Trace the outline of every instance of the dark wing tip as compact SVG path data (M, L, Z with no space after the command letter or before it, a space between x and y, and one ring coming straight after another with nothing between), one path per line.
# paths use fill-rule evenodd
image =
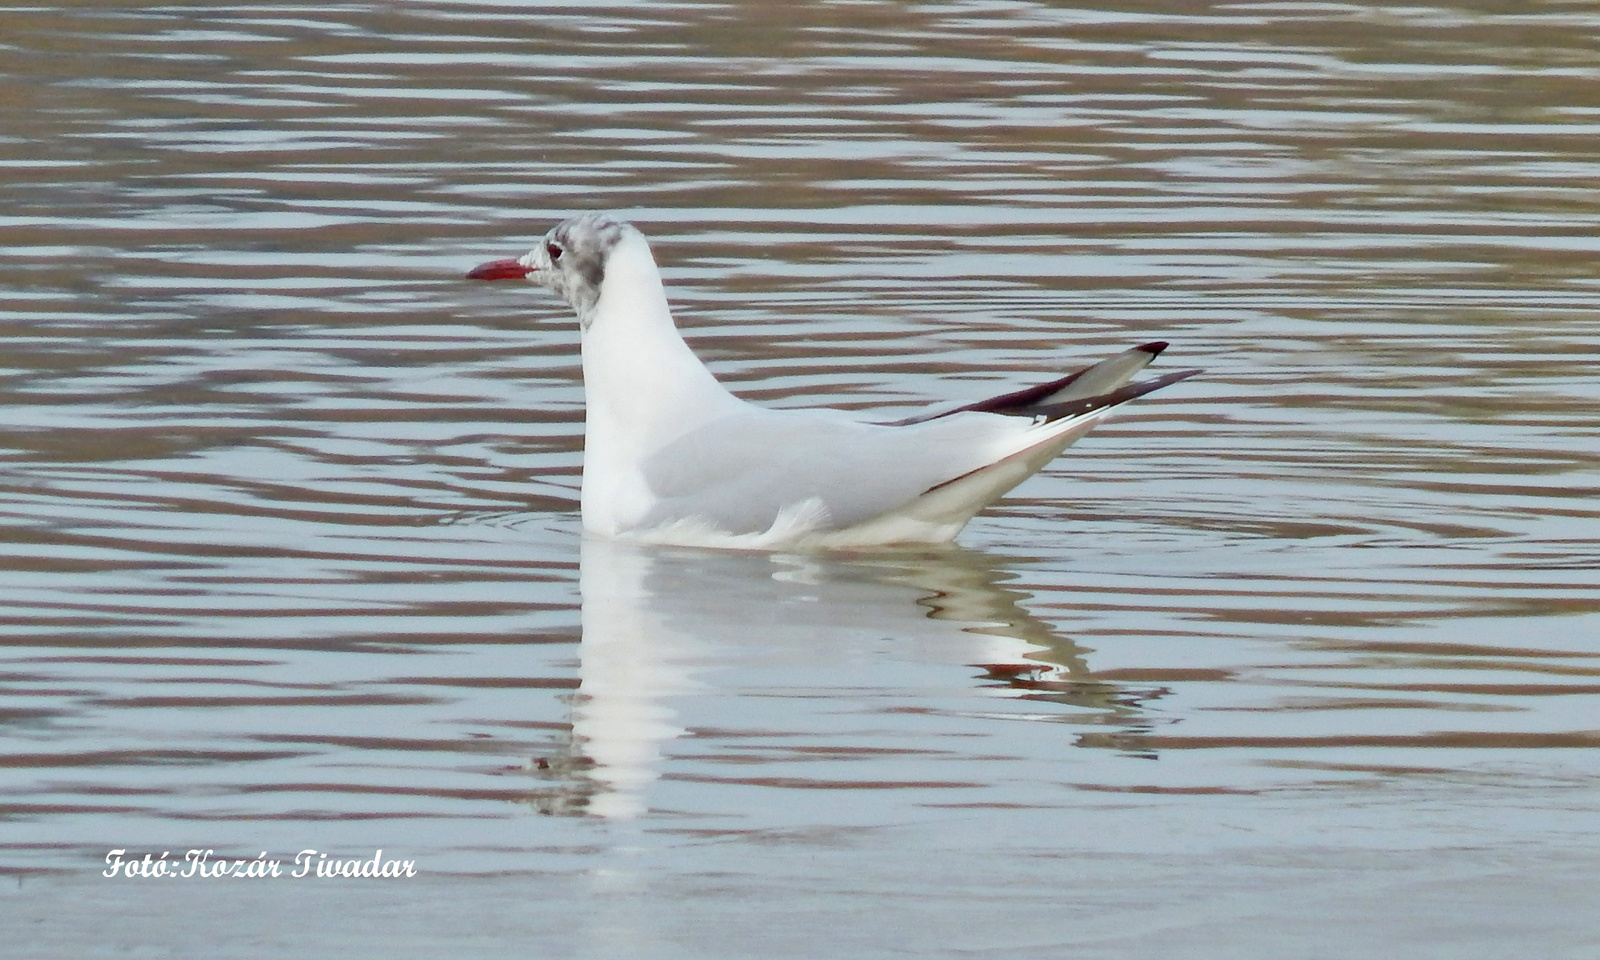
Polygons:
M1041 405L1033 409L1036 415L1045 417L1050 422L1084 415L1103 408L1116 406L1130 401L1162 388L1204 373L1199 369L1189 369L1163 375L1150 380L1129 384L1107 393L1092 397L1081 398L1058 404Z
M1040 406L1039 402L1065 388L1101 365L1095 364L1053 381L949 409L932 412L884 424L892 426L905 426L964 412L985 412L1024 416L1044 415L1053 420L1070 414L1063 411L1075 410L1082 412L1081 403L1122 395L1122 390L1078 400ZM1165 341L1153 341L1131 348L1119 357L1135 352L1144 352L1153 360L1171 345ZM1146 382L1145 392L1197 374L1200 370L1192 370ZM1122 402L1142 394L1135 393L1114 402Z

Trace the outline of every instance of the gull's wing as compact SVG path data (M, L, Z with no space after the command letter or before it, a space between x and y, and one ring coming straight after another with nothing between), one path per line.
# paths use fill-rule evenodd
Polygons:
M640 528L692 517L730 534L760 534L770 529L782 511L807 503L827 514L818 520L826 530L851 526L896 508L935 486L996 461L1019 442L1029 423L991 414L966 414L904 428L853 421L826 411L776 411L754 408L712 422L673 441L644 462L644 480L656 502Z
M690 431L654 453L643 464L643 478L655 502L640 526L641 530L691 517L730 535L759 534L770 530L783 512L801 507L826 514L810 518L821 530L852 527L903 509L937 492L939 515L964 521L1037 470L1102 419L1113 407L1199 372L1187 370L1138 384L1123 384L1160 351L1138 347L1057 382L932 416L893 424L861 423L830 411L775 411L751 406ZM1106 391L1082 396L1087 387Z
M894 422L890 425L905 426L932 420L962 412L975 411L1028 416L1037 415L1042 408L1076 399L1087 399L1110 393L1125 384L1135 375L1147 366L1169 346L1168 342L1158 341L1141 345L1058 379L1032 387L949 409L931 412Z

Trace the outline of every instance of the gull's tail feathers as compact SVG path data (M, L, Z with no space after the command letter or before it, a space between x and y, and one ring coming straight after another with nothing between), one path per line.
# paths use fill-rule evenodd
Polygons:
M1196 368L1168 374L1142 382L1124 385L1107 393L1030 406L1025 414L1035 418L1035 425L1022 435L1021 441L1015 448L995 462L929 488L923 496L947 487L960 484L972 477L1020 462L1028 466L1027 473L1020 475L1015 483L1041 468L1077 440L1088 433L1117 407L1166 386L1185 380L1202 372ZM991 502L1009 490L1014 483L997 489L990 498Z
M1116 407L1156 390L1199 374L1201 370L1184 370L1130 385L1126 381L1158 354L1165 343L1136 348L1058 381L949 412L975 411L1036 417L1037 422L1019 448L987 465L930 487L910 502L868 523L829 537L832 546L847 546L898 539L931 542L951 539L973 516L1031 476L1096 427ZM1114 389L1081 397L1082 391L1110 384ZM1146 358L1141 361L1135 354L1143 352Z

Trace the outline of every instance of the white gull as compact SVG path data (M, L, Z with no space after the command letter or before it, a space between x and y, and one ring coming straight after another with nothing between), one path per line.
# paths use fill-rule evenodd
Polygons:
M1130 385L1129 381L1168 345L1146 343L1057 380L994 398L891 423L862 422L836 410L772 410L741 400L726 390L687 346L672 319L661 278L647 241L635 227L603 214L584 214L558 224L525 257L482 264L467 275L475 280L530 279L560 295L575 309L580 323L586 400L586 429L581 501L583 526L593 534L648 543L752 549L843 549L950 542L974 515L1044 466L1123 403L1199 372L1191 369Z

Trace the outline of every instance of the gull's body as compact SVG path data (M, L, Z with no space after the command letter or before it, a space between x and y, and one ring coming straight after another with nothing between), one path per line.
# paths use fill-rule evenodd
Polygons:
M593 534L647 542L742 548L843 548L950 541L976 513L1021 482L1098 424L1116 405L1194 373L1190 370L1133 386L1125 386L1166 344L1146 344L1050 384L937 414L892 424L861 422L835 410L770 410L731 395L688 348L673 322L658 270L645 238L634 228L599 214L565 220L521 260L488 263L468 275L484 280L528 276L562 295L579 314L587 410L582 497L582 524Z

